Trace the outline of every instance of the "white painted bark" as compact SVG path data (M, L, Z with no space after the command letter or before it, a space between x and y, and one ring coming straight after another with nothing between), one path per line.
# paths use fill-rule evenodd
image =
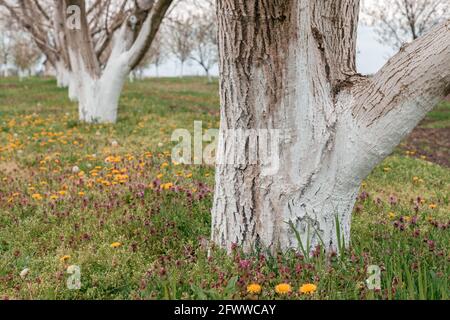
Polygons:
M57 61L55 67L55 75L57 82L58 89L59 88L67 88L69 87L71 75L69 70L62 61Z
M450 33L447 24L442 25L398 55L371 80L356 74L355 61L359 0L314 1L304 0L281 1L273 0L259 1L218 0L221 85L221 137L230 129L275 129L284 132L284 138L279 141L277 154L281 165L276 174L264 175L262 165L241 164L252 143L249 139L226 139L219 143L215 196L212 214L212 241L229 251L235 243L248 252L256 246L277 250L300 249L296 235L287 223L292 222L301 237L303 246L310 242L309 250L322 243L328 251L337 251L339 243L349 244L352 212L361 182L382 159L387 156L400 141L450 88ZM234 166L225 157L234 152ZM337 240L337 229L343 237Z
M79 66L77 70L83 70L75 75L79 77L75 80L77 84L79 104L79 116L81 121L92 123L115 123L117 119L117 114L119 101L122 90L127 77L131 70L126 55L122 55L125 48L124 43L119 35L108 63L99 78L90 74L83 65Z
M117 119L117 114L120 96L125 82L132 69L136 67L144 56L156 34L163 18L173 0L160 0L156 2L152 0L139 0L139 6L140 14L144 13L144 19L138 33L134 35L134 29L130 27L128 20L124 21L121 28L115 34L110 55L106 62L106 66L102 69L93 45L86 16L85 0L66 0L66 6L75 5L81 7L81 30L67 30L68 53L72 70L72 82L70 86L71 91L78 99L80 120L89 123L115 123Z

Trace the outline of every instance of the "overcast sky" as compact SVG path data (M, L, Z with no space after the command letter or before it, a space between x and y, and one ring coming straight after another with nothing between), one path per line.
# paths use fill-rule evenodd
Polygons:
M358 55L357 63L358 71L363 74L372 74L378 71L394 53L390 48L381 44L377 41L377 37L372 28L361 23L358 34ZM179 63L174 59L168 59L164 65L159 68L159 76L178 76L180 68ZM189 62L184 68L184 75L203 75L202 69L197 66L194 62ZM153 66L146 75L155 76L156 72ZM213 71L214 76L218 74L217 66Z

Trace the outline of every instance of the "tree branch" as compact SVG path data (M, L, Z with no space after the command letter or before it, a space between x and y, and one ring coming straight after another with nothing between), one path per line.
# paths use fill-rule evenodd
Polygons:
M409 134L426 115L431 110L450 93L450 19L432 29L426 34L400 50L373 78L369 78L355 85L353 89L352 117L349 121L355 136L357 136L355 150L359 150L352 163L355 173L364 177L369 174L373 167L391 153L396 146Z
M429 112L435 104L449 94L450 88L450 19L429 31L430 32L403 48L365 85L357 96L357 101L352 113L360 124L369 127L382 118L387 116L391 111L395 111L408 103L416 103L417 107Z
M127 52L128 58L128 63L130 67L130 70L133 70L140 62L145 55L149 48L154 37L155 37L163 19L173 0L159 0L153 8L150 13L147 17L143 24L138 36L132 46Z

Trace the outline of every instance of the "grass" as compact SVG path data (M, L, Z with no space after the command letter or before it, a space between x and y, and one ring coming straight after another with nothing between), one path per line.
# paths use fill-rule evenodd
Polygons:
M77 123L76 105L67 101L66 90L56 88L54 80L32 79L22 81L0 78L0 299L237 299L258 298L247 293L247 284L256 283L262 286L261 299L449 299L449 197L450 169L412 157L399 150L377 167L363 185L353 217L351 247L339 258L325 255L320 251L309 260L293 252L275 256L258 253L244 255L237 248L232 257L215 248L207 251L215 170L208 166L177 166L170 162L171 134L175 128L193 129L193 120L202 120L205 129L217 127L219 120L217 84L208 84L201 78L147 80L127 85L121 100L118 125L88 125ZM448 103L432 112L426 122L427 126L450 127ZM381 290L369 290L365 284L370 264L381 267ZM81 290L69 290L67 269L71 264L81 267ZM275 293L274 286L285 282L292 286L293 293L283 295ZM299 294L298 287L309 282L318 287L314 294Z
M423 127L428 128L447 128L449 127L450 119L450 102L444 102L440 104L433 110L433 111L429 113L427 118L428 122L423 125Z

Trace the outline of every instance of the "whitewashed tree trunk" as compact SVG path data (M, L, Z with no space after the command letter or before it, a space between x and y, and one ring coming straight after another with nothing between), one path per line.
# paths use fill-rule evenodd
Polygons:
M81 66L82 72L77 72L76 87L78 88L79 114L80 120L89 123L115 123L117 119L118 104L124 84L131 70L126 55L123 56L117 55L115 57L111 56L107 65L100 76L90 74L88 70Z
M304 247L309 243L309 250L322 243L328 251L337 251L340 244L349 245L352 212L361 182L371 171L415 126L434 105L450 91L450 41L449 22L438 27L400 52L373 78L365 78L357 73L355 65L359 0L318 1L302 0L251 0L243 2L238 0L218 0L219 39L220 44L221 139L219 147L214 205L212 212L212 241L229 251L235 243L248 252L257 246L277 250L300 249L295 232L287 223L291 222L300 236ZM237 139L226 139L229 129L254 130L278 130L283 134L273 151L281 164L275 173L265 174L262 164L243 163L243 157L248 161L254 142L251 138ZM259 160L265 161L263 150L257 145ZM234 165L229 162L234 151Z
M70 74L70 70L65 66L64 62L58 60L55 66L55 75L57 80L57 84L58 88L68 88L70 83L70 79L71 75Z
M135 26L131 27L129 20L124 21L119 31L115 34L110 55L104 68L100 67L99 57L96 55L88 25L85 0L66 0L64 6L74 5L80 7L80 28L71 30L66 27L68 53L72 72L71 77L70 90L77 98L79 105L79 117L81 121L92 123L115 123L117 119L118 104L123 87L130 72L137 66L144 56L155 36L172 0L158 0L155 4L155 0L141 0L136 2L139 6L139 13L144 16L139 32L135 35Z

